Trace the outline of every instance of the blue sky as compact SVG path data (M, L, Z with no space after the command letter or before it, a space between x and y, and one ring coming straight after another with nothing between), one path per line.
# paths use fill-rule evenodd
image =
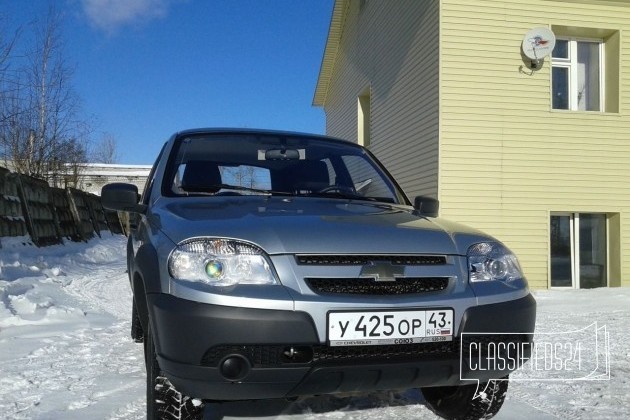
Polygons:
M322 58L334 0L0 0L0 11L6 23L23 26L44 15L51 1L64 16L63 35L67 60L75 67L73 84L82 101L82 114L96 119L96 138L103 132L112 133L117 140L120 163L151 164L163 143L172 133L181 129L201 127L237 127L281 129L319 133L325 132L324 111L311 105Z

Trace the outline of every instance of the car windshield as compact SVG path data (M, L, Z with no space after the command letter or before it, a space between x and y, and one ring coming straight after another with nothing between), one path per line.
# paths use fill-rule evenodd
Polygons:
M171 154L163 185L163 192L168 196L270 195L322 197L376 201L392 203L407 203L402 193L370 155L360 146L340 141L287 135L257 134L213 134L193 135L178 139L174 146L176 152Z

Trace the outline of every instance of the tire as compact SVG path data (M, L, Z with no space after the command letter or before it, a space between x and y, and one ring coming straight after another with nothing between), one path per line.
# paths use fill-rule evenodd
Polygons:
M477 388L476 384L469 385L422 388L422 392L426 401L428 407L437 415L449 420L468 420L489 419L496 415L502 406L507 392L508 384L508 376L501 380L492 380L486 383L479 384L479 391L482 395L474 399L475 392Z
M147 398L147 420L203 420L204 404L200 401L181 394L162 373L157 361L152 335L149 327L145 339L145 358L147 374L147 386L146 390Z

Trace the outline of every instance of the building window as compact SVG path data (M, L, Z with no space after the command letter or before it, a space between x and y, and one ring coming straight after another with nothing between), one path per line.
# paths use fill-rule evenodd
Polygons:
M600 40L595 40L571 38L558 38L552 54L552 109L561 109L577 111L603 111L604 97L604 42Z
M608 283L608 264L609 266L607 214L578 213L560 213L551 215L550 224L550 287L585 288L606 287Z

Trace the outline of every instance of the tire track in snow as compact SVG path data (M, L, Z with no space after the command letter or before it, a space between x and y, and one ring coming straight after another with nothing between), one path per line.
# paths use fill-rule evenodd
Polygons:
M52 276L13 280L8 295L19 289L23 282L51 292L57 305L65 306L84 316L82 320L63 319L55 323L43 321L36 325L16 328L17 336L2 336L1 345L5 342L14 350L15 356L4 353L1 360L4 367L0 376L0 411L3 418L27 419L36 418L141 418L144 414L145 377L142 348L130 339L131 293L125 271L124 237L91 241L81 253L48 259L41 264L60 264L59 277Z

